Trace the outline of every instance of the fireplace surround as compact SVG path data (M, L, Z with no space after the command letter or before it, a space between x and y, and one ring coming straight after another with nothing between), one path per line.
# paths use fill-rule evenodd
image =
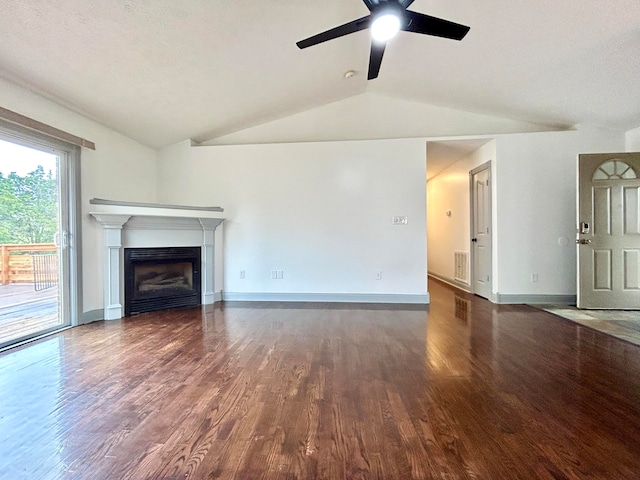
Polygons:
M221 225L225 219L222 208L155 204L144 204L133 202L122 202L98 199L90 200L94 210L89 213L102 227L104 241L103 252L103 284L104 320L114 320L122 318L125 314L125 282L124 265L125 249L151 248L195 247L200 249L201 259L199 269L197 262L191 262L191 268L200 272L200 289L199 300L195 305L208 305L222 299L223 255L222 257L223 235ZM162 309L175 307L169 301ZM156 272L163 275L167 272ZM155 291L160 288L152 287Z

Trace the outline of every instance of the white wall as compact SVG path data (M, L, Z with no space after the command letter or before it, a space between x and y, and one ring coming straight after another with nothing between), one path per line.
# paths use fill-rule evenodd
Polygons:
M470 252L470 207L469 172L475 168L487 162L492 160L492 170L495 169L496 147L495 141L491 141L476 150L466 157L454 163L427 182L427 218L428 258L429 272L454 283L454 251ZM427 143L427 164L429 161L429 148ZM446 211L451 211L451 216L446 215Z
M626 132L626 152L640 152L640 127Z
M496 246L499 256L497 265L499 274L497 289L498 295L528 294L533 295L575 295L576 291L576 186L577 154L582 153L615 152L624 150L625 133L584 128L576 131L504 135L496 137L496 153L497 163L494 184L497 190L497 223L494 227ZM531 283L531 273L538 273L539 282Z
M365 93L271 122L211 140L204 143L214 145L302 142L401 138L491 134L500 133L546 131L555 129L544 126L505 118L474 113L390 97L373 93Z
M332 294L382 293L389 294L425 294L425 253L425 139L196 147L187 141L161 151L158 182L161 202L224 206L229 219L225 226L224 291L233 293ZM575 251L576 155L587 152L620 151L624 146L625 133L583 128L578 131L496 135L494 140L429 182L429 216L437 230L429 233L430 270L447 277L453 277L452 250L468 250L469 226L468 171L492 159L494 244L493 249L494 275L493 293L498 301L511 301L528 296L570 297L575 294ZM394 227L389 224L392 215L409 215L409 227ZM284 280L270 280L270 270L284 270ZM372 279L376 269L384 270L384 281ZM531 283L530 274L538 273L539 282ZM445 210L453 210L451 219L444 217ZM244 281L238 277L242 269L246 274Z
M102 290L102 230L88 213L91 209L89 199L95 197L136 201L156 201L156 151L124 136L64 107L13 83L0 79L0 105L6 108L94 142L97 146L95 151L83 148L81 154L82 255L83 271L83 312L89 312L103 307Z
M425 139L230 146L192 147L189 140L163 150L156 164L157 152L24 88L0 79L1 106L96 142L97 151L82 149L83 312L102 309L102 231L88 214L92 197L139 201L224 206L229 219L216 241L225 241L225 292L426 295ZM631 150L640 150L640 128L624 133L584 129L573 132L532 133L496 136L494 182L497 212L494 225L497 294L575 294L575 170L577 153ZM379 135L393 136L396 127L407 133L416 120L425 121L414 130L435 136L445 132L472 133L536 127L482 116L376 96L353 100L358 105L358 118ZM259 139L259 132L285 133L288 128L306 138L318 126L322 135L344 127L349 135L358 132L346 101L319 111L311 111L248 133L246 140ZM468 167L493 155L478 152L479 157L466 159L456 168L465 169L464 191L468 193ZM374 107L388 104L384 111L394 112L386 128ZM451 198L453 215L467 207L469 201ZM433 258L432 270L447 274L453 268ZM408 226L391 226L392 215L408 215ZM270 280L270 271L276 269L285 271L283 280ZM383 280L374 280L374 270L383 270ZM532 272L539 274L539 284L529 282ZM459 231L446 234L455 240L465 235ZM560 236L569 239L567 247L557 244ZM435 211L443 210L430 195ZM239 278L240 270L247 272L244 281ZM462 185L451 181L454 190Z
M315 294L336 299L348 299L350 294L414 295L426 300L425 143L422 139L343 142L193 147L187 141L160 151L159 189L161 202L201 205L218 205L224 207L227 220L224 225L224 291L238 298L258 298L254 294L280 294L282 298L293 298L297 295ZM409 224L405 226L393 226L390 219L395 215L407 215ZM271 270L284 270L284 279L271 280ZM374 280L375 270L383 270L383 280ZM246 279L240 279L240 271L245 271Z

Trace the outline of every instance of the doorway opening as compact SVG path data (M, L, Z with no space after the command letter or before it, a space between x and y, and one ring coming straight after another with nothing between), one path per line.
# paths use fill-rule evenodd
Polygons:
M492 299L493 280L491 259L478 255L477 242L472 241L478 235L471 235L474 230L472 177L472 173L481 171L484 166L489 176L491 171L490 163L496 156L496 143L492 137L439 140L427 141L427 247L428 275L452 285L462 290ZM485 232L481 249L483 253L491 254L492 242L486 235L486 228L490 228L492 218L491 197L491 184L486 184L483 193L483 212L488 216L481 225ZM474 278L484 278L484 291L477 288Z

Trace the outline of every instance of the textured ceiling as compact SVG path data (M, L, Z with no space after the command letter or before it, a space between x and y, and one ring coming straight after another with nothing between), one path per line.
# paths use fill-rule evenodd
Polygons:
M145 144L158 148L188 138L204 141L368 91L431 104L547 125L570 125L586 123L626 130L640 126L640 2L636 0L579 0L514 2L510 0L416 0L410 9L472 26L462 43L403 32L388 45L378 80L366 81L369 46L368 32L364 31L301 51L294 42L368 13L361 0L273 0L258 2L251 0L144 0L89 2L85 0L0 0L0 75L36 91ZM359 74L345 81L343 73L351 68Z

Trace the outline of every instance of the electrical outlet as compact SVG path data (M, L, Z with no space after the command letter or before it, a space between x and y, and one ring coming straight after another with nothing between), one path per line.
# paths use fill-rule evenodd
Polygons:
M272 270L271 273L271 279L277 279L278 277L278 271L276 270Z
M538 281L538 273L531 273L531 282L533 283L537 283Z
M283 279L283 270L279 270L278 272L277 270L277 279Z
M240 278L241 279L245 279L245 271L243 270L241 270L239 274Z
M375 280L382 280L383 276L383 271L381 270L376 270L374 276Z

